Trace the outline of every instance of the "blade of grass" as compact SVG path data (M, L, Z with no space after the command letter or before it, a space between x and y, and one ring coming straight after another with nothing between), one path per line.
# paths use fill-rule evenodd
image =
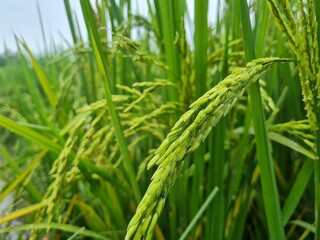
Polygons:
M96 99L95 92L95 85L94 78L92 78L91 77L93 86L91 87L92 89L93 95L93 99L91 99L91 96L89 92L89 87L86 76L84 70L84 69L82 66L83 62L79 61L79 73L80 77L83 87L86 98L88 104L92 102L94 98L95 99ZM76 45L79 41L75 30L75 26L72 15L69 0L64 0L64 4L67 16L70 29L74 45L75 44ZM80 55L77 53L77 49L76 51L76 55L81 59L82 59Z
M50 127L50 129L54 135L55 135L58 140L60 144L64 144L65 141L58 131L49 120L47 116L48 116L48 114L45 110L45 106L44 105L40 94L37 86L32 78L27 65L27 61L25 57L23 55L19 45L19 41L16 36L15 38L18 50L18 54L19 54L21 60L22 66L24 72L24 76L26 80L28 91L30 94L32 101L34 104L42 124Z
M265 38L267 31L266 32L267 27L269 12L268 7L267 9L266 2L264 1L258 1L259 6L258 6L256 14L256 22L260 22L259 23L255 28L255 43L257 53L257 57L264 57L264 53L265 49L264 44L265 46Z
M297 142L294 141L280 134L273 132L269 132L268 134L268 138L272 141L276 142L293 150L296 152L300 153L305 156L313 160L316 160L316 158L315 154L311 151L307 149ZM241 126L240 128L233 130L236 132L242 133L243 131ZM252 128L250 128L248 132L252 135L254 135L254 132Z
M225 133L227 125L226 124L226 118L221 118L221 119L215 128L213 132L213 143L209 146L211 154L211 159L209 165L209 179L210 183L209 188L216 186L221 190L218 192L216 197L213 201L208 218L211 220L207 224L207 234L206 239L223 239L224 234L225 222L225 206L226 208L225 202L224 181L224 170L226 157L225 154ZM225 25L224 49L222 70L220 80L222 80L228 76L228 55L229 33L229 23L227 17ZM226 10L226 15L228 15L228 10Z
M315 160L316 158L315 154L311 151L308 150L298 143L284 136L277 133L271 132L269 132L268 135L269 139L273 141L283 145L295 151L300 153L309 158Z
M73 42L75 45L78 41L78 39L76 33L75 26L72 15L70 4L69 0L64 0L64 5L66 12L69 25L70 29Z
M314 225L306 222L305 221L297 220L293 220L295 221L291 221L288 223L294 224L303 228L310 231L310 232L315 233L316 231L316 229Z
M227 235L229 240L238 239L244 239L244 238L243 234L246 228L246 222L250 209L251 204L252 206L253 197L253 193L252 188L250 185L250 181L251 180L247 179L245 181L244 188L240 190L240 192L235 202L234 210L233 210L231 218L235 218L230 220L232 224L230 228L226 227L227 229Z
M315 3L316 9L315 7L316 15L316 20L318 24L317 25L317 34L318 50L318 56L320 56L320 1L315 1Z
M107 229L107 225L106 224L96 212L93 208L93 207L84 202L80 200L76 200L75 203L79 208L81 213L83 214L85 219L86 219L88 226L90 226L90 230L91 229L95 231L102 231L105 229Z
M6 149L5 149L4 145L0 144L0 154L9 165L12 170L16 175L21 174L21 171L19 167L15 161L10 155ZM40 202L42 198L42 196L36 187L30 181L25 187L26 189L36 202Z
M16 211L12 212L1 218L0 219L0 224L6 223L7 222L18 218L29 214L36 211L37 210L46 206L47 204L46 202L43 202L36 204L23 208L20 209ZM0 233L3 232L3 229L0 229Z
M117 21L118 26L123 20L123 16L122 13L114 0L110 0L109 2L110 6L109 12L111 13L109 14L113 14L112 19Z
M195 2L195 33L194 37L195 45L195 62L194 66L195 70L195 91L196 99L203 95L206 90L207 61L207 34L208 30L207 28L208 0L199 0ZM192 187L191 212L190 210L191 217L197 213L203 195L202 191L204 171L204 157L206 149L205 144L202 144L197 150L194 154L195 163L195 170L193 178ZM193 234L195 234L195 228Z
M27 87L28 87L28 91L31 97L32 101L33 102L38 113L42 124L46 124L48 121L46 118L46 116L43 110L44 108L43 104L41 101L40 92L39 94L38 88L30 75L30 72L28 68L26 59L23 55L21 51L20 47L18 43L18 39L16 38L17 47L18 49L18 53L20 57L21 61L22 65L21 63L23 69Z
M255 137L258 160L258 162L260 169L261 181L263 194L264 206L268 224L269 236L271 240L278 240L285 239L284 230L282 226L281 211L278 191L277 189L275 176L273 168L273 162L270 149L270 143L269 143L266 130L264 114L262 106L259 81L257 81L249 88L249 97L255 132ZM256 58L255 57L254 44L249 15L248 5L246 0L241 0L239 1L241 12L241 18L245 56L246 62Z
M56 104L56 96L51 86L50 81L47 75L44 70L39 63L29 48L24 40L20 40L20 41L23 47L26 51L31 59L32 63L32 64L37 75L39 81L46 95L51 107L54 108Z
M38 224L28 224L10 227L0 229L0 233L4 233L14 231L21 231L33 229L47 229L49 225L50 229L55 229L67 232L73 233L78 232L76 233L81 233L81 235L94 238L95 239L107 240L111 240L111 239L93 231L87 230L86 229L71 225L67 224L51 223L50 224L46 223L42 223Z
M48 138L34 131L29 128L18 124L12 120L0 114L0 126L5 128L16 133L17 134L35 143L40 146L51 150L59 153L62 148L60 145Z
M286 225L294 212L304 192L313 172L313 161L306 159L293 185L284 205L282 212L282 217L283 225Z
M161 27L163 35L164 42L165 56L166 62L171 69L171 73L169 73L169 78L173 83L177 82L177 77L180 76L180 72L178 56L177 50L174 45L174 33L178 30L174 28L174 24L172 24L174 21L173 2L168 0L164 0L159 2L161 21ZM174 101L178 99L178 95L176 89L170 87L169 94L169 100ZM156 0L153 2L157 2Z
M192 229L193 228L196 226L196 222L198 221L205 211L209 205L215 197L219 190L216 186L211 192L206 200L200 208L189 224L188 226L183 233L179 239L179 240L183 240L186 239L186 238Z
M41 34L45 49L44 49L46 53L49 53L48 45L47 44L46 35L44 30L44 26L42 18L42 16L40 8L39 2L38 0L36 1L37 5L37 11L39 19L39 21L41 29Z
M136 180L136 176L133 165L131 161L126 141L121 125L120 120L115 108L114 104L112 100L111 91L110 85L112 81L110 72L102 46L98 32L98 27L97 27L90 3L89 1L85 0L81 0L81 6L92 46L98 66L99 70L104 82L104 87L106 100L108 105L110 115L116 134L119 144L120 149L124 159L123 163L129 178L129 181L133 189L134 195L137 202L141 199L141 195L140 190L138 184Z
M19 173L21 172L20 169L18 165L10 155L3 144L0 143L0 154L3 158L8 164L13 171L14 172Z
M71 240L76 239L78 235L81 235L81 232L83 228L80 228L79 230L75 232L72 236L71 236L66 240Z
M245 162L247 152L247 148L249 144L250 138L249 129L250 131L251 115L250 106L248 106L247 105L245 114L244 125L242 135L239 146L236 151L235 157L236 155L238 158L235 162L234 166L233 167L231 175L233 175L230 180L229 184L227 203L227 207L229 207L232 202L232 200L234 196L238 190L241 182L243 172L242 168L243 169Z
M252 192L252 188L250 184L250 180L248 179L250 168L245 167L247 164L254 161L247 161L249 157L248 154L248 146L250 146L250 136L249 131L252 117L250 107L247 103L246 106L243 127L243 131L237 147L235 153L229 156L236 156L236 159L230 158L229 163L228 162L230 174L227 182L228 186L226 206L226 209L230 209L234 204L233 210L236 214L235 219L232 219L230 224L226 221L225 232L228 237L228 239L243 238L243 234L246 229L246 223L253 197L249 196ZM229 23L232 27L231 31L232 39L237 39L241 38L240 19L240 7L237 1L229 1L229 4L231 15ZM234 164L230 165L230 160L234 162ZM236 195L239 198L234 199Z
M314 161L314 174L315 202L315 210L314 208L315 214L315 238L316 240L320 240L320 129L319 126L316 132L315 148L316 152L316 161ZM316 104L316 106L318 106L317 119L319 125L320 119L320 107L319 103L316 102L319 100L315 100Z
M148 11L152 18L152 22L155 27L155 31L156 33L159 37L157 40L157 42L161 51L164 51L164 47L163 44L160 43L161 40L163 35L163 31L161 25L161 21L160 6L160 2L158 1L153 1L155 10L154 12L153 9L151 5L151 0L147 0L148 2Z
M47 150L43 150L30 165L16 177L14 181L3 191L0 194L0 202L13 191L14 191L19 184L26 178L29 173L35 170L40 162L47 153ZM42 198L41 194L37 191L37 189L30 185L29 188L32 192L31 192L34 198L39 202L40 202ZM20 168L19 171L20 173ZM1 144L0 146L1 148Z

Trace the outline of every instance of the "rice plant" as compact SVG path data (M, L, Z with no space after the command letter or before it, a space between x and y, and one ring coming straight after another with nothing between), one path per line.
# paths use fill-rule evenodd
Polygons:
M320 1L260 0L218 1L213 13L209 0L194 1L194 7L187 1L138 1L148 7L146 16L134 11L137 2L128 0L95 1L81 0L81 14L75 15L71 1L63 0L72 38L67 48L46 47L47 51L39 57L32 52L23 37L16 36L17 53L11 54L7 51L1 56L0 77L0 156L1 185L0 200L2 206L8 198L13 200L0 214L0 239L237 239L320 239L320 121L320 92L319 37ZM82 37L78 22L84 20L87 32ZM209 15L215 15L215 21L209 21Z

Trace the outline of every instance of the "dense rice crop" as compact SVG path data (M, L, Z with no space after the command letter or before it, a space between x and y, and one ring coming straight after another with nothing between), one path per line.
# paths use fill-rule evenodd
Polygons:
M130 0L97 1L94 6L87 0L81 0L82 16L74 15L70 0L63 0L73 40L66 49L50 51L37 57L22 38L16 37L18 55L5 54L0 69L0 178L4 185L0 193L0 203L13 196L12 204L0 214L0 239L8 239L15 233L14 239L240 239L320 239L320 66L319 61L320 1L234 0L219 1L214 24L208 22L208 0L196 0L192 9L184 0L141 1L148 8L148 17L134 14ZM78 18L84 18L88 36L81 36L78 25ZM190 11L194 11L194 21L190 21Z

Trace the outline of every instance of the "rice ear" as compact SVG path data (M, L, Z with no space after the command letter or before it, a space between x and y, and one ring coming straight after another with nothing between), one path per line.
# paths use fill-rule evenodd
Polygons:
M158 167L153 176L150 184L144 196L138 206L136 212L128 226L125 239L149 239L155 225L154 221L157 220L163 209L165 200L184 162L183 160L186 154L195 151L198 147L207 137L212 127L216 125L222 116L227 114L250 85L259 79L262 74L270 67L276 63L290 61L289 59L273 58L263 58L248 63L246 68L237 69L226 78L190 105L190 109L179 119L158 149L148 165L148 169L157 164ZM152 214L152 222L148 224L150 220L150 214Z

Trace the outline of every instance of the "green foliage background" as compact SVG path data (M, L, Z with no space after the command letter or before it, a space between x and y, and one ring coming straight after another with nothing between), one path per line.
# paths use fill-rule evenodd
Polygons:
M145 1L149 18L131 12L132 4L130 0L97 1L94 7L88 0L81 0L82 16L73 14L71 1L63 0L73 40L67 49L58 49L54 46L44 55L36 57L22 38L16 37L18 51L17 56L7 53L0 58L0 174L4 186L0 194L0 203L13 192L14 202L0 217L0 239L6 239L15 231L22 239L103 239L320 239L320 165L319 161L320 143L320 95L319 35L320 1L259 0L247 1L220 0L218 5L224 7L222 12L217 8L215 26L208 24L208 0L197 0L194 7L195 21L190 21L190 9L185 0ZM78 25L79 18L84 18L88 36L81 36ZM195 29L191 42L186 39L186 30ZM19 225L15 225L13 220L19 220Z

